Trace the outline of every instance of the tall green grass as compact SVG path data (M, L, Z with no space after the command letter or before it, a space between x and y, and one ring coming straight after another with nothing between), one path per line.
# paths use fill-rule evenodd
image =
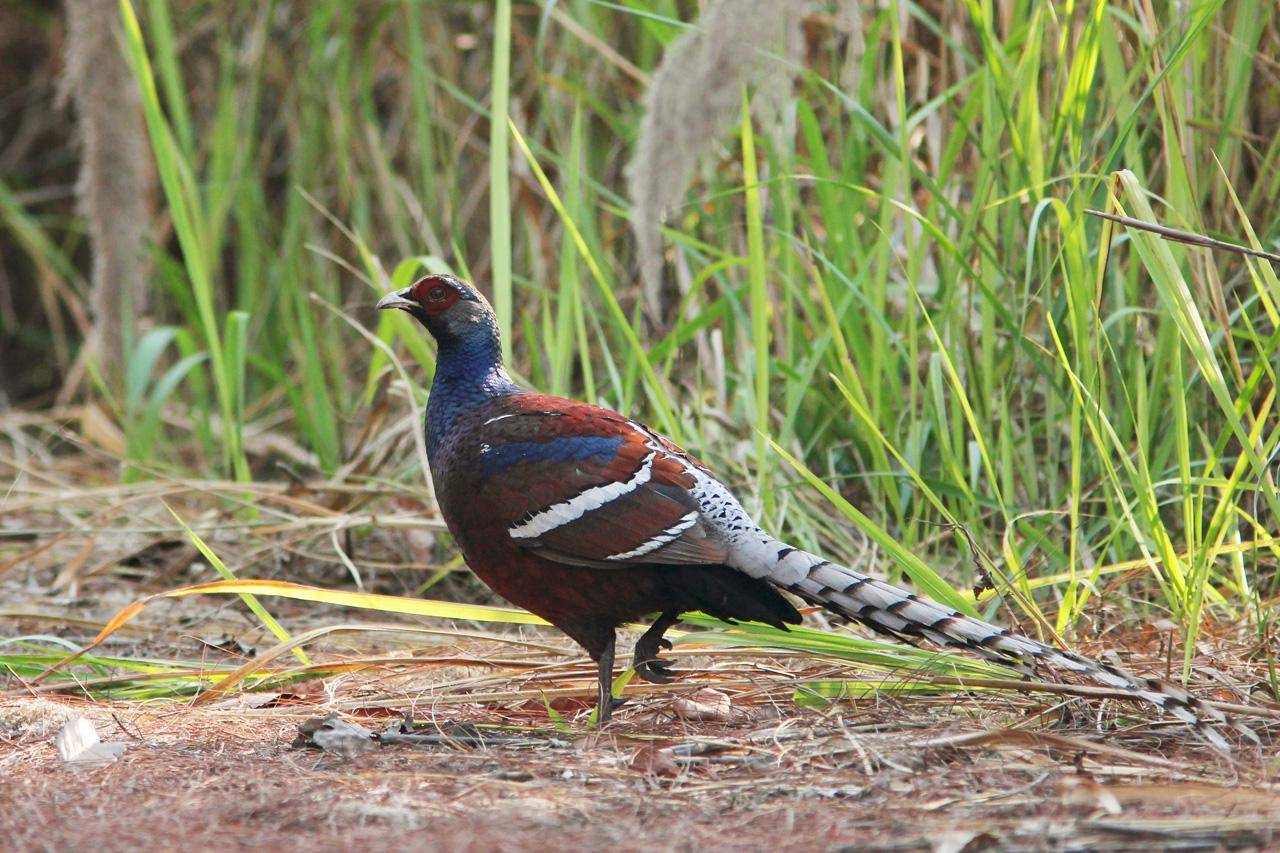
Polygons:
M647 74L688 25L674 0L537 4L310 3L305 17L282 18L276 5L217 7L152 0L137 11L125 0L121 9L177 244L155 247L159 312L176 332L141 339L124 418L138 460L255 476L241 438L251 422L297 435L325 473L338 469L384 359L320 303L343 307L430 368L430 348L408 323L367 313L379 288L407 284L420 269L449 267L474 276L495 297L515 371L536 386L609 404L650 420L706 458L761 511L763 524L828 554L902 575L962 604L981 567L1046 632L1070 633L1105 606L1111 619L1175 618L1190 651L1205 618L1251 620L1275 596L1275 366L1280 337L1280 287L1268 263L1171 244L1087 216L1091 207L1275 247L1280 144L1264 133L1279 90L1263 58L1277 47L1275 6L1250 2L1130 3L866 4L864 53L850 57L825 16L810 19L811 47L780 132L754 124L747 109L667 222L669 261L685 288L655 324L642 321L621 173L642 109L637 81L597 47L610 44ZM54 270L65 262L6 195L5 222L20 224L22 245ZM197 422L196 463L187 437L159 425L147 393ZM834 504L810 488L808 474L832 487Z

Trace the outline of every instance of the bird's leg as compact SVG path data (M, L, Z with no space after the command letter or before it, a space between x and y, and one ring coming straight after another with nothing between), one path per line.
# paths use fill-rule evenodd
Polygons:
M678 611L665 611L659 617L636 643L633 658L633 667L640 678L651 683L665 684L674 681L674 673L668 663L659 659L660 651L672 648L671 642L663 637L664 632L678 622L680 614Z
M616 641L614 632L610 629L607 640L597 658L598 670L597 727L602 726L609 720L612 711L623 704L626 700L621 698L615 699L612 694L613 668L615 657L615 647Z

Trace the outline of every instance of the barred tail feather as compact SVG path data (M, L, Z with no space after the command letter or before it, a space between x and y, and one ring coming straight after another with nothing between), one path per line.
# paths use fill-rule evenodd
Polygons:
M1253 732L1183 689L1163 681L1140 677L1107 664L1034 640L968 616L946 606L800 550L786 547L780 550L777 569L769 578L809 603L818 605L843 617L904 640L925 639L936 645L962 648L1029 673L1042 665L1064 672L1083 675L1103 685L1121 689L1190 725L1197 733L1221 752L1231 750L1218 727L1232 727L1257 740Z

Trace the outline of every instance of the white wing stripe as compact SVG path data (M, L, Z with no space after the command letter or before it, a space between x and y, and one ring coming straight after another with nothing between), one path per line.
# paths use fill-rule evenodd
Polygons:
M680 518L675 524L629 551L609 556L604 559L612 561L620 561L642 556L660 548L676 539L697 521L699 515L695 510Z
M631 492L648 482L651 477L655 452L650 452L642 461L640 467L630 479L624 482L616 482L589 488L565 501L536 512L507 530L513 539L533 539L580 518L587 513Z

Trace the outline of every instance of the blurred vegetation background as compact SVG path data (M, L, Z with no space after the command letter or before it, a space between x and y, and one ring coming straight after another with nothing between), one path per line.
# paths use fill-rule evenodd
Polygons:
M773 529L849 562L926 581L930 566L961 596L975 586L1008 592L1046 633L1173 620L1190 650L1206 616L1269 639L1276 588L1276 380L1280 284L1268 261L1165 241L1086 214L1098 208L1275 252L1280 234L1280 27L1268 0L758 2L754 0L590 0L467 2L296 0L213 4L196 0L21 0L0 5L0 397L20 412L75 412L86 437L114 460L105 479L331 480L424 489L410 435L379 444L368 427L388 405L406 414L429 385L431 346L405 319L374 316L376 296L429 270L451 269L478 282L499 308L516 374L533 387L602 403L646 419L713 463Z

